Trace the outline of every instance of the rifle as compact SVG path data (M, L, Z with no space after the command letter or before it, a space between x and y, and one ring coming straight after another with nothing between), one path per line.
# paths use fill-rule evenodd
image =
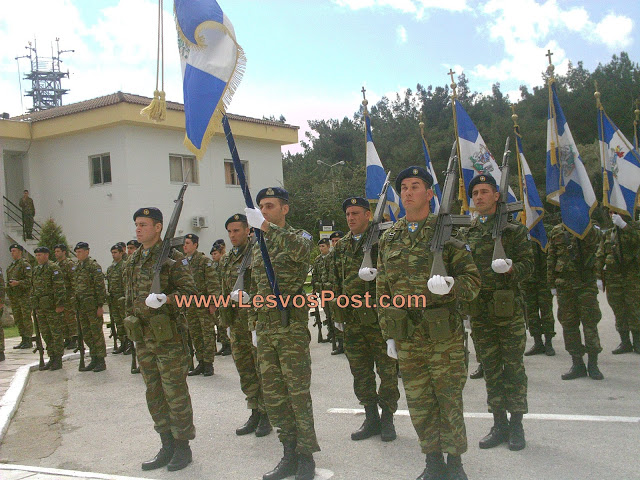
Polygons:
M85 368L85 350L81 323L80 318L80 313L77 301L76 299L76 305L75 305L78 335L78 343L76 348L73 353L80 352L79 372Z
M323 339L322 332L322 322L320 313L319 308L320 307L316 304L315 308L311 313L312 316L315 317L315 321L313 325L318 327L318 343L325 343L325 340Z
M471 220L469 216L465 215L456 215L451 213L452 208L455 200L456 189L454 185L458 176L456 143L454 143L449 159L445 181L443 187L440 207L438 213L434 234L431 240L430 249L433 255L433 261L430 276L438 275L443 276L448 276L443 258L443 252L445 244L450 243L458 243L459 240L451 238L454 226L469 226Z
M39 353L39 370L45 370L44 354L44 350L38 322L37 314L35 309L33 309L32 314L34 323L36 348L33 351L34 354L37 350Z
M194 368L194 359L195 351L192 339L190 332L187 327L187 340L189 352L189 371L193 370Z
M509 223L510 214L523 210L523 202L519 201L508 203L509 175L509 167L508 162L510 154L509 145L510 137L507 137L503 158L503 162L500 168L501 172L499 195L495 216L495 221L492 232L492 237L494 240L494 248L492 260L507 258L502 242L502 236L505 229L513 229L518 227Z
M107 300L109 310L110 320L110 334L109 338L113 338L114 344L113 350L114 352L118 349L117 336L114 317L113 316L113 311L111 299L111 295L108 293Z
M324 308L326 319L327 319L328 335L331 339L332 351L336 350L337 346L336 345L336 329L332 317L330 307L327 303Z
M137 360L135 342L129 340L131 343L131 353L132 357L131 364L131 374L135 374L140 373L140 369L137 365Z
M245 251L243 259L237 271L238 272L238 276L234 285L232 289L232 293L236 291L245 293L244 284L244 276L248 268L250 268L252 263L252 256L251 251L256 241L255 237L252 236L249 240Z
M383 216L387 201L387 193L390 182L390 170L386 176L373 217L372 223L362 248L363 248L364 256L360 268L360 270L367 268L373 269L373 262L371 254L374 245L378 242L380 233L383 229Z

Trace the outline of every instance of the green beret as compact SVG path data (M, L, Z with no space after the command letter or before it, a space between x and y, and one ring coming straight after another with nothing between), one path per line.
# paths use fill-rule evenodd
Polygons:
M361 207L369 211L370 207L368 200L362 197L350 197L343 201L342 208L345 213L347 208L354 206Z
M154 207L147 207L138 209L133 216L134 223L137 217L150 218L159 222L163 224L163 217L162 213L158 208Z
M485 174L481 174L476 176L470 181L467 193L469 197L472 197L473 188L479 184L487 184L493 186L497 191L497 186L496 181L493 176Z
M401 189L401 184L404 179L409 178L417 178L421 179L427 183L427 188L430 188L433 184L433 178L430 174L425 167L417 166L411 166L401 171L396 178L395 184L396 190L399 193Z

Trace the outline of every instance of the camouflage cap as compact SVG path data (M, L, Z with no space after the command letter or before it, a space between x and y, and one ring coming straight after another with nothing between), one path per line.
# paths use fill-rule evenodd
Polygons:
M470 181L468 189L468 197L472 197L473 188L479 184L487 184L493 186L497 191L497 187L496 180L490 175L485 174L481 174L476 176Z
M225 229L227 228L230 223L237 222L242 222L246 224L247 224L247 219L246 215L238 213L236 213L227 219L225 223Z
M284 188L278 187L269 187L263 189L259 191L256 197L256 203L260 203L263 198L278 198L288 202L289 198L289 194Z
M34 253L45 253L49 254L50 252L49 248L48 248L45 246L39 246L34 249Z
M369 210L369 204L368 200L362 197L355 196L357 197L350 197L343 201L342 208L345 213L346 213L347 208L355 206L365 208L363 209Z
M395 185L397 192L400 192L401 188L402 181L407 178L419 178L427 183L427 188L430 188L433 184L433 178L426 168L419 166L411 166L401 171L396 178Z
M134 222L139 217L144 217L153 219L163 224L163 217L162 213L158 208L154 207L145 207L139 209L134 213L133 218Z

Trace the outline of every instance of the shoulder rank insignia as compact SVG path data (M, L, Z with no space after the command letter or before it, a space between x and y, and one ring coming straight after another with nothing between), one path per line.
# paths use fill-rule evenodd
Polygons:
M97 270L96 268L97 272L100 272L101 274L102 270L101 268L97 268Z
M26 270L31 270L31 266L26 266L26 268L25 266Z
M59 274L58 270L54 270L53 273L53 275L55 275Z

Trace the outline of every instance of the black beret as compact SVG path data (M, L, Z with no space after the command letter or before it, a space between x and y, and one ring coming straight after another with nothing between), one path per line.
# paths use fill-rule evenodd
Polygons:
M327 245L330 244L330 240L327 238L322 238L318 241L318 245L327 244Z
M10 244L9 250L16 248L22 251L25 249L20 245L16 243L15 243L11 245Z
M111 247L110 251L117 250L122 252L124 250L121 245L119 241L118 243L117 243Z
M189 239L192 240L193 243L199 243L199 236L195 234L190 233L186 235L185 234L185 239Z
M123 250L127 247L126 246L125 242L119 241L121 242L117 242L116 245L120 246Z
M127 247L128 245L132 245L135 246L137 249L140 245L140 243L136 240L134 239L127 242Z
M472 197L473 188L479 184L487 184L493 186L497 191L497 186L496 181L492 175L481 174L476 176L470 181L468 189L468 197Z
M50 250L45 246L39 246L34 249L34 253L45 253L49 254L50 252Z
M411 166L401 171L396 178L395 184L396 190L399 193L401 190L401 184L404 179L409 178L417 178L421 179L427 183L429 189L433 184L433 178L430 174L425 167L417 166Z
M66 251L68 250L66 245L64 244L58 244L54 245L54 250L57 249L61 249L62 251Z
M332 233L329 238L332 239L337 238L341 238L345 235L344 234L343 232L338 230Z
M222 250L222 249L224 245L223 244L215 243L212 246L211 251L210 249L210 254L216 251Z
M217 245L226 246L224 239L217 239L214 243L214 245Z
M348 207L355 206L361 207L369 211L370 207L368 200L362 197L350 197L343 201L342 208L345 213Z
M289 194L284 188L278 187L269 187L263 189L259 191L256 197L256 203L260 203L263 198L278 198L284 200L288 202L289 198Z
M136 211L133 216L134 223L138 217L144 217L153 219L163 224L163 217L162 213L158 208L154 207L147 207L145 208L141 208Z
M79 249L89 249L89 244L85 242L78 242L74 248L74 252Z
M225 229L227 228L230 223L237 222L242 222L246 224L247 224L247 219L246 215L237 213L228 218L225 223Z

